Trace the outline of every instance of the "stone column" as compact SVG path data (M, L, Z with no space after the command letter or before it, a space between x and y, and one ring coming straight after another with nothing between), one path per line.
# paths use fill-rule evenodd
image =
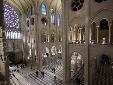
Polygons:
M82 42L84 45L85 41L85 26L82 26Z
M4 20L4 12L3 8L4 10L3 4L3 0L0 0L0 55L2 59L2 61L0 58L0 65L4 68L0 69L3 71L1 71L4 76L4 83L5 81L6 85L9 85L10 84L9 77L9 67L8 58L6 56L6 51L5 53L6 49L5 46L6 48L5 43L6 43L5 38L5 33Z
M4 27L3 26L3 20L4 22L3 18L4 20L3 16L4 18L3 11L3 0L1 0L0 3L0 15L1 13L0 20L0 26Z
M63 52L62 50L63 54L62 53L63 57L63 84L65 85L69 85L71 78L71 61L70 63L71 59L70 56L68 54L69 50L68 52L69 48L68 50L69 46L68 48L69 41L68 43L68 37L69 33L68 35L69 29L69 11L70 7L69 2L71 0L62 0L62 7L63 13L62 11L63 19L62 21L63 25Z
M27 50L26 52L27 46L27 39L26 35L27 37L26 25L25 26L26 22L26 18L24 17L27 17L23 14L21 17L21 21L24 23L21 23L22 31L23 35L24 35L22 43L23 47L23 62L26 62L27 56Z
M80 45L82 42L82 28L80 26L79 31L80 29L80 33L79 36L80 34L79 38L80 36L79 41Z
M111 21L110 25L111 23L110 28L110 43L113 44L113 21Z
M111 26L112 24L111 23L113 22L109 22L109 44L111 44L111 37L110 39L111 35Z
M4 18L3 5L3 0L1 0L0 3L0 62L1 62L5 61L4 50L4 40L5 36L3 35L5 34L4 31L5 31L4 28ZM1 70L2 70L2 69L1 68Z
M74 28L72 28L72 43L74 43Z
M90 12L91 14L91 8L90 10L91 6L90 8L91 5L87 5L85 9L86 9L85 23L85 49L83 57L84 56L85 56L84 61L84 85L91 85L90 82L90 74L89 76L90 70L90 59L89 52L90 52L89 47L89 43L90 35L89 37L90 33L90 30L88 29L91 29L91 24L89 23L91 23L90 19L91 15ZM86 0L86 4L91 4L91 0Z
M75 27L73 31L74 33L74 44L76 41L76 29Z
M68 34L69 39L69 43L72 43L72 31L70 27L70 30Z
M97 32L97 42L96 42L98 45L99 41L99 26L96 26Z
M35 32L36 44L36 64L37 70L40 70L40 51L39 42L40 44L39 38L40 40L39 31L39 21L38 14L35 9Z
M78 27L77 32L77 42L75 43L79 44L80 42L80 29Z

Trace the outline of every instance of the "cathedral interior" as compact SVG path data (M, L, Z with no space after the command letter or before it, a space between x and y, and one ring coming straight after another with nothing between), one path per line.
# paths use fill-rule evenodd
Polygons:
M0 0L0 85L113 85L113 0Z

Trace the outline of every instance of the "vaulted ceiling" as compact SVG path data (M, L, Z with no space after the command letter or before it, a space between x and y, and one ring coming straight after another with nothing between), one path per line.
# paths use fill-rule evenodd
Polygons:
M4 0L4 2L10 5L16 10L21 13L26 13L28 7L30 7L32 5L36 5L38 1L41 3L44 1L49 5L47 6L51 6L56 8L56 10L60 9L61 7L61 0Z
M26 12L26 10L32 3L32 1L30 0L4 0L4 2L10 5L16 10L22 13Z

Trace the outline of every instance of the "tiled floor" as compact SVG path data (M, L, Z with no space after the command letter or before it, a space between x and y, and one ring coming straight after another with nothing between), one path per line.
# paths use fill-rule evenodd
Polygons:
M22 69L18 69L20 70L19 73L17 71L13 72L12 76L11 74L11 80L10 78L11 85L62 85L63 83L61 79L62 79L63 75L63 71L61 66L58 66L58 69L57 69L55 74L49 71L45 69L44 72L45 70L44 79L41 74L40 72L37 77L35 72L37 71L35 69L31 70L29 67ZM56 75L57 79L56 77L56 81L54 81L54 75Z

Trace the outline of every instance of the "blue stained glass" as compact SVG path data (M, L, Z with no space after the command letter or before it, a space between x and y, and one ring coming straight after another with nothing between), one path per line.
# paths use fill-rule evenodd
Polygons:
M55 24L55 20L54 11L52 8L51 10L50 16L51 20L51 24Z
M46 15L46 7L43 3L41 9L43 15Z
M63 21L61 21L62 17L61 19L61 14L58 14L57 24L59 28L61 26L61 22Z
M108 21L106 19L102 19L100 22L100 29L109 29Z
M18 29L20 27L19 23L19 19L18 15L14 9L10 6L6 4L4 4L4 17L5 27L8 28L14 28Z

